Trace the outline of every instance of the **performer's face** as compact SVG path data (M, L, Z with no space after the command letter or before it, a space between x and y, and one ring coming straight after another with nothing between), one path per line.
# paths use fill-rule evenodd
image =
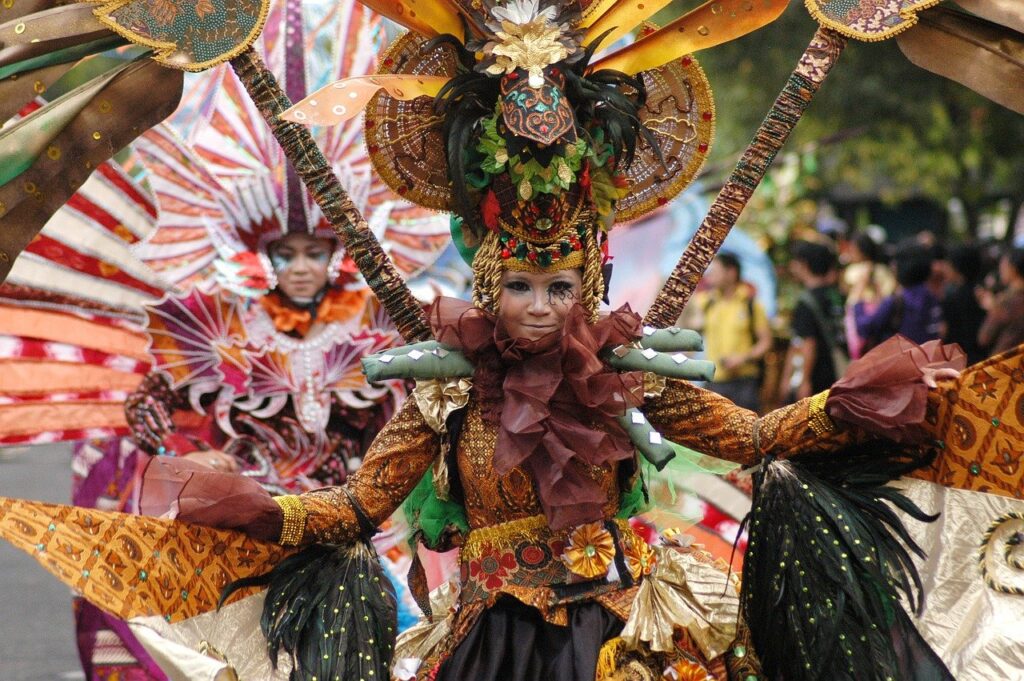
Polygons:
M290 234L271 244L269 250L269 255L278 279L278 286L285 295L294 300L311 299L326 285L328 276L328 265L332 252L332 244L329 240L301 234Z
M547 273L504 271L501 281L502 288L498 315L511 336L531 340L537 340L550 333L561 329L565 318L572 305L581 300L582 274L578 268Z

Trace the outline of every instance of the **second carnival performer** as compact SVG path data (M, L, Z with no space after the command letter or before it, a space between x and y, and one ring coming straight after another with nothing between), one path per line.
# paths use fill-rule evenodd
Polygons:
M359 359L401 341L285 158L269 130L229 69L218 69L195 80L190 99L198 104L144 135L133 148L146 184L112 167L104 169L103 183L89 183L54 221L102 232L107 226L104 207L131 232L153 231L128 253L110 247L96 255L102 263L78 300L65 294L60 303L90 312L85 292L124 284L125 272L151 271L138 292L146 303L144 323L127 325L147 341L152 367L124 402L130 438L99 439L91 421L38 422L35 432L19 431L23 440L94 437L75 447L73 503L79 506L139 513L140 473L151 456L178 457L196 467L239 472L277 495L341 483L358 467L370 442L407 396L403 380L370 386L361 375ZM373 72L384 32L382 20L361 5L274 2L260 48L297 100L308 88L343 73ZM429 266L448 242L447 220L399 199L372 173L358 125L323 131L321 144L407 277L413 278ZM125 623L76 598L76 638L87 679L162 679L166 676L135 639ZM403 584L409 561L404 526L398 525L379 535L376 543L404 599L400 626L415 623L416 607ZM84 343L74 323L52 325L50 342ZM24 288L7 285L0 295L17 299L28 314ZM88 382L92 354L86 352L75 383ZM140 204L118 214L109 198L115 195L127 204L133 197ZM36 290L35 298L58 300L57 292ZM23 266L13 271L11 283L22 282ZM29 250L49 266L47 251ZM22 337L19 347L27 348L33 340Z

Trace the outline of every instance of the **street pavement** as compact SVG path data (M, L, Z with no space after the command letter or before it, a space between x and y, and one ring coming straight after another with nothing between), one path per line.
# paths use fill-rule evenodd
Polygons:
M0 681L70 681L84 679L78 659L74 639L70 591L26 554L0 540ZM0 448L0 495L65 503L69 502L71 479L69 446L63 444L39 446L17 450Z

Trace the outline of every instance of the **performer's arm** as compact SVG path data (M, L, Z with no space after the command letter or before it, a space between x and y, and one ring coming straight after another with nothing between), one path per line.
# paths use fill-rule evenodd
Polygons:
M164 373L154 372L145 376L136 390L129 395L125 402L125 415L132 432L132 438L137 446L151 455L182 455L201 449L186 437L176 432L173 417L174 412L188 407L187 400L172 388Z
M414 399L409 399L381 431L371 445L360 468L350 476L345 486L324 488L299 495L297 499L301 506L290 511L293 523L302 520L301 543L350 541L359 535L359 525L346 489L373 525L379 525L397 509L427 471L439 451L439 436L424 420ZM285 526L281 543L288 543L289 533L296 538L299 530ZM295 502L285 500L282 506L288 513L288 505Z
M852 364L844 377L827 391L774 411L761 418L720 396L682 381L670 380L663 394L646 402L644 411L653 426L669 439L705 454L751 466L767 455L783 458L802 452L835 450L856 440L883 437L906 443L926 442L929 436L925 415L928 392L935 379L954 377L966 362L958 346L943 346L936 341L920 346L895 336Z
M702 453L746 466L755 464L768 453L784 456L792 450L798 451L812 443L820 448L837 448L849 441L850 435L838 425L831 423L832 431L825 430L821 412L825 396L814 396L774 411L760 419L755 413L737 406L722 396L680 380L669 380L663 394L646 402L644 411L653 426L666 438Z

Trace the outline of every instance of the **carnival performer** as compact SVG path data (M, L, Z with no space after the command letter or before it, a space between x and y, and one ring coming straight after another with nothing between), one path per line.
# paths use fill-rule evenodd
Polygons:
M367 121L382 176L401 183L414 201L445 190L459 216L452 230L474 270L473 302L438 299L428 313L437 344L415 346L369 359L368 376L419 379L414 396L384 428L347 484L274 499L258 490L237 496L228 526L283 545L354 545L405 503L407 512L428 546L460 546L460 582L432 602L418 595L433 618L399 642L392 671L395 678L468 679L758 678L754 652L736 641L739 595L725 567L675 538L652 550L625 521L643 503L637 449L657 462L664 439L747 466L801 454L885 469L884 454L872 463L862 448L887 434L921 439L926 392L938 377L956 376L948 350L887 346L839 383L833 396L823 393L761 418L678 378L698 378L703 365L681 355L693 338L678 330L644 332L638 317L626 308L601 315L605 233L612 223L679 190L655 180L630 185L630 171L651 178L640 166L662 162L655 154L633 156L640 139L658 146L657 132L640 123L645 100L664 104L677 84L697 89L701 81L690 60L664 69L659 80L638 81L622 75L585 76L590 53L575 42L573 9L529 2L467 11L497 41L482 46L483 62L442 89L444 136L415 142L427 157L447 158L449 175L438 183L420 156L403 154L414 111L398 98L371 104ZM285 642L302 677L363 675L390 648L386 626L373 624L384 599L320 549L305 549L270 573L265 616L271 651ZM839 644L822 663L840 678L949 678L905 614L888 619L902 586L913 598L904 549L869 522L855 530L877 555L877 566L857 564L857 579L890 585L880 593L868 585L833 626L880 652L868 663L852 656L859 643ZM179 519L222 526L225 510L216 493L224 478L182 477L173 462L161 462L149 472L183 484L165 489L163 502L184 509ZM431 60L430 49L453 50L457 63L472 63L473 56L451 41L425 44L410 33L390 49L386 61L396 73L413 72ZM862 413L880 385L913 397L914 409L879 426ZM809 638L801 653L792 642L759 648L774 676L822 650ZM534 32L551 41L551 52L537 63L535 53L512 49ZM294 109L300 121L331 105L324 91ZM811 627L831 597L819 592L814 614L799 613L789 625ZM357 625L355 659L350 643L315 645ZM754 576L754 590L773 587L771 577ZM748 607L762 628L771 616ZM836 578L815 570L806 583ZM698 93L687 112L700 120ZM895 389L890 383L894 366L904 373ZM340 584L326 587L329 564ZM849 500L837 516L858 511Z

